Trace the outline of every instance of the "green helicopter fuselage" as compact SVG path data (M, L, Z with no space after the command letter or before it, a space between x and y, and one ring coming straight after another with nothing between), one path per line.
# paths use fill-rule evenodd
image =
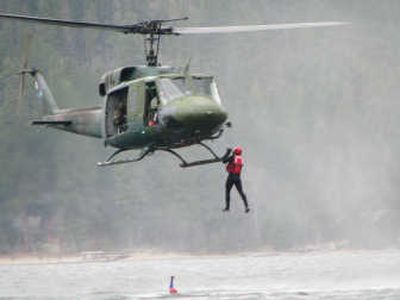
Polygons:
M183 73L171 67L134 66L121 68L104 74L99 85L99 93L104 99L103 106L77 109L59 109L55 107L50 114L32 123L36 125L43 125L92 137L103 138L105 145L121 149L138 149L148 147L156 149L163 149L176 148L191 145L207 139L212 139L220 133L227 118L227 112L222 107L214 77L206 75ZM35 74L39 90L45 98L53 98L41 74ZM56 101L47 99L50 104Z

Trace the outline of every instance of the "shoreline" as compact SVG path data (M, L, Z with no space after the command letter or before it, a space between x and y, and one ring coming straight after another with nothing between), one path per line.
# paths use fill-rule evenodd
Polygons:
M388 248L386 249L315 249L307 251L279 251L268 249L264 251L239 252L235 253L194 253L147 251L118 252L106 251L88 251L77 254L63 255L50 255L43 254L39 255L27 254L22 254L6 255L0 256L0 266L13 265L64 264L73 264L107 262L143 260L165 259L178 258L182 259L186 258L197 257L212 258L210 257L251 256L264 256L319 255L330 253L343 254L353 254L369 252L370 253L379 253L383 252L392 253L398 253L400 249L396 248Z

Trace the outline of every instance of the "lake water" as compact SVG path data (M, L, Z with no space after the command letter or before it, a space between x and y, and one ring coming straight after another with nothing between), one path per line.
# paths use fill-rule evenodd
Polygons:
M172 255L164 256L136 255L129 259L111 262L15 263L4 263L0 265L0 299L159 299L168 298L191 299L323 299L400 299L400 251L396 250L386 251L344 251L297 253L252 253L237 255L219 255L209 256ZM179 292L178 296L171 296L167 293L170 275L176 276L175 285Z

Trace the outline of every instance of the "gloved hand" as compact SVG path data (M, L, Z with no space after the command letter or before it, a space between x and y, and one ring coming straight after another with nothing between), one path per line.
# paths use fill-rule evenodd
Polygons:
M232 149L231 148L227 148L226 151L221 160L223 161L228 158L232 151Z

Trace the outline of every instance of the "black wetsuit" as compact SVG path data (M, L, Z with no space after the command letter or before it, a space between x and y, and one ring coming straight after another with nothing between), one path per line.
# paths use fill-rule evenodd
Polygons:
M244 192L243 191L241 179L240 174L236 174L230 173L229 174L226 181L225 188L225 197L226 205L224 210L229 210L230 208L230 192L234 184L238 191L244 203L245 208L247 213L248 211L248 205L247 198ZM230 156L226 155L223 159L223 163L229 163L233 161L234 157L234 155L230 155Z

